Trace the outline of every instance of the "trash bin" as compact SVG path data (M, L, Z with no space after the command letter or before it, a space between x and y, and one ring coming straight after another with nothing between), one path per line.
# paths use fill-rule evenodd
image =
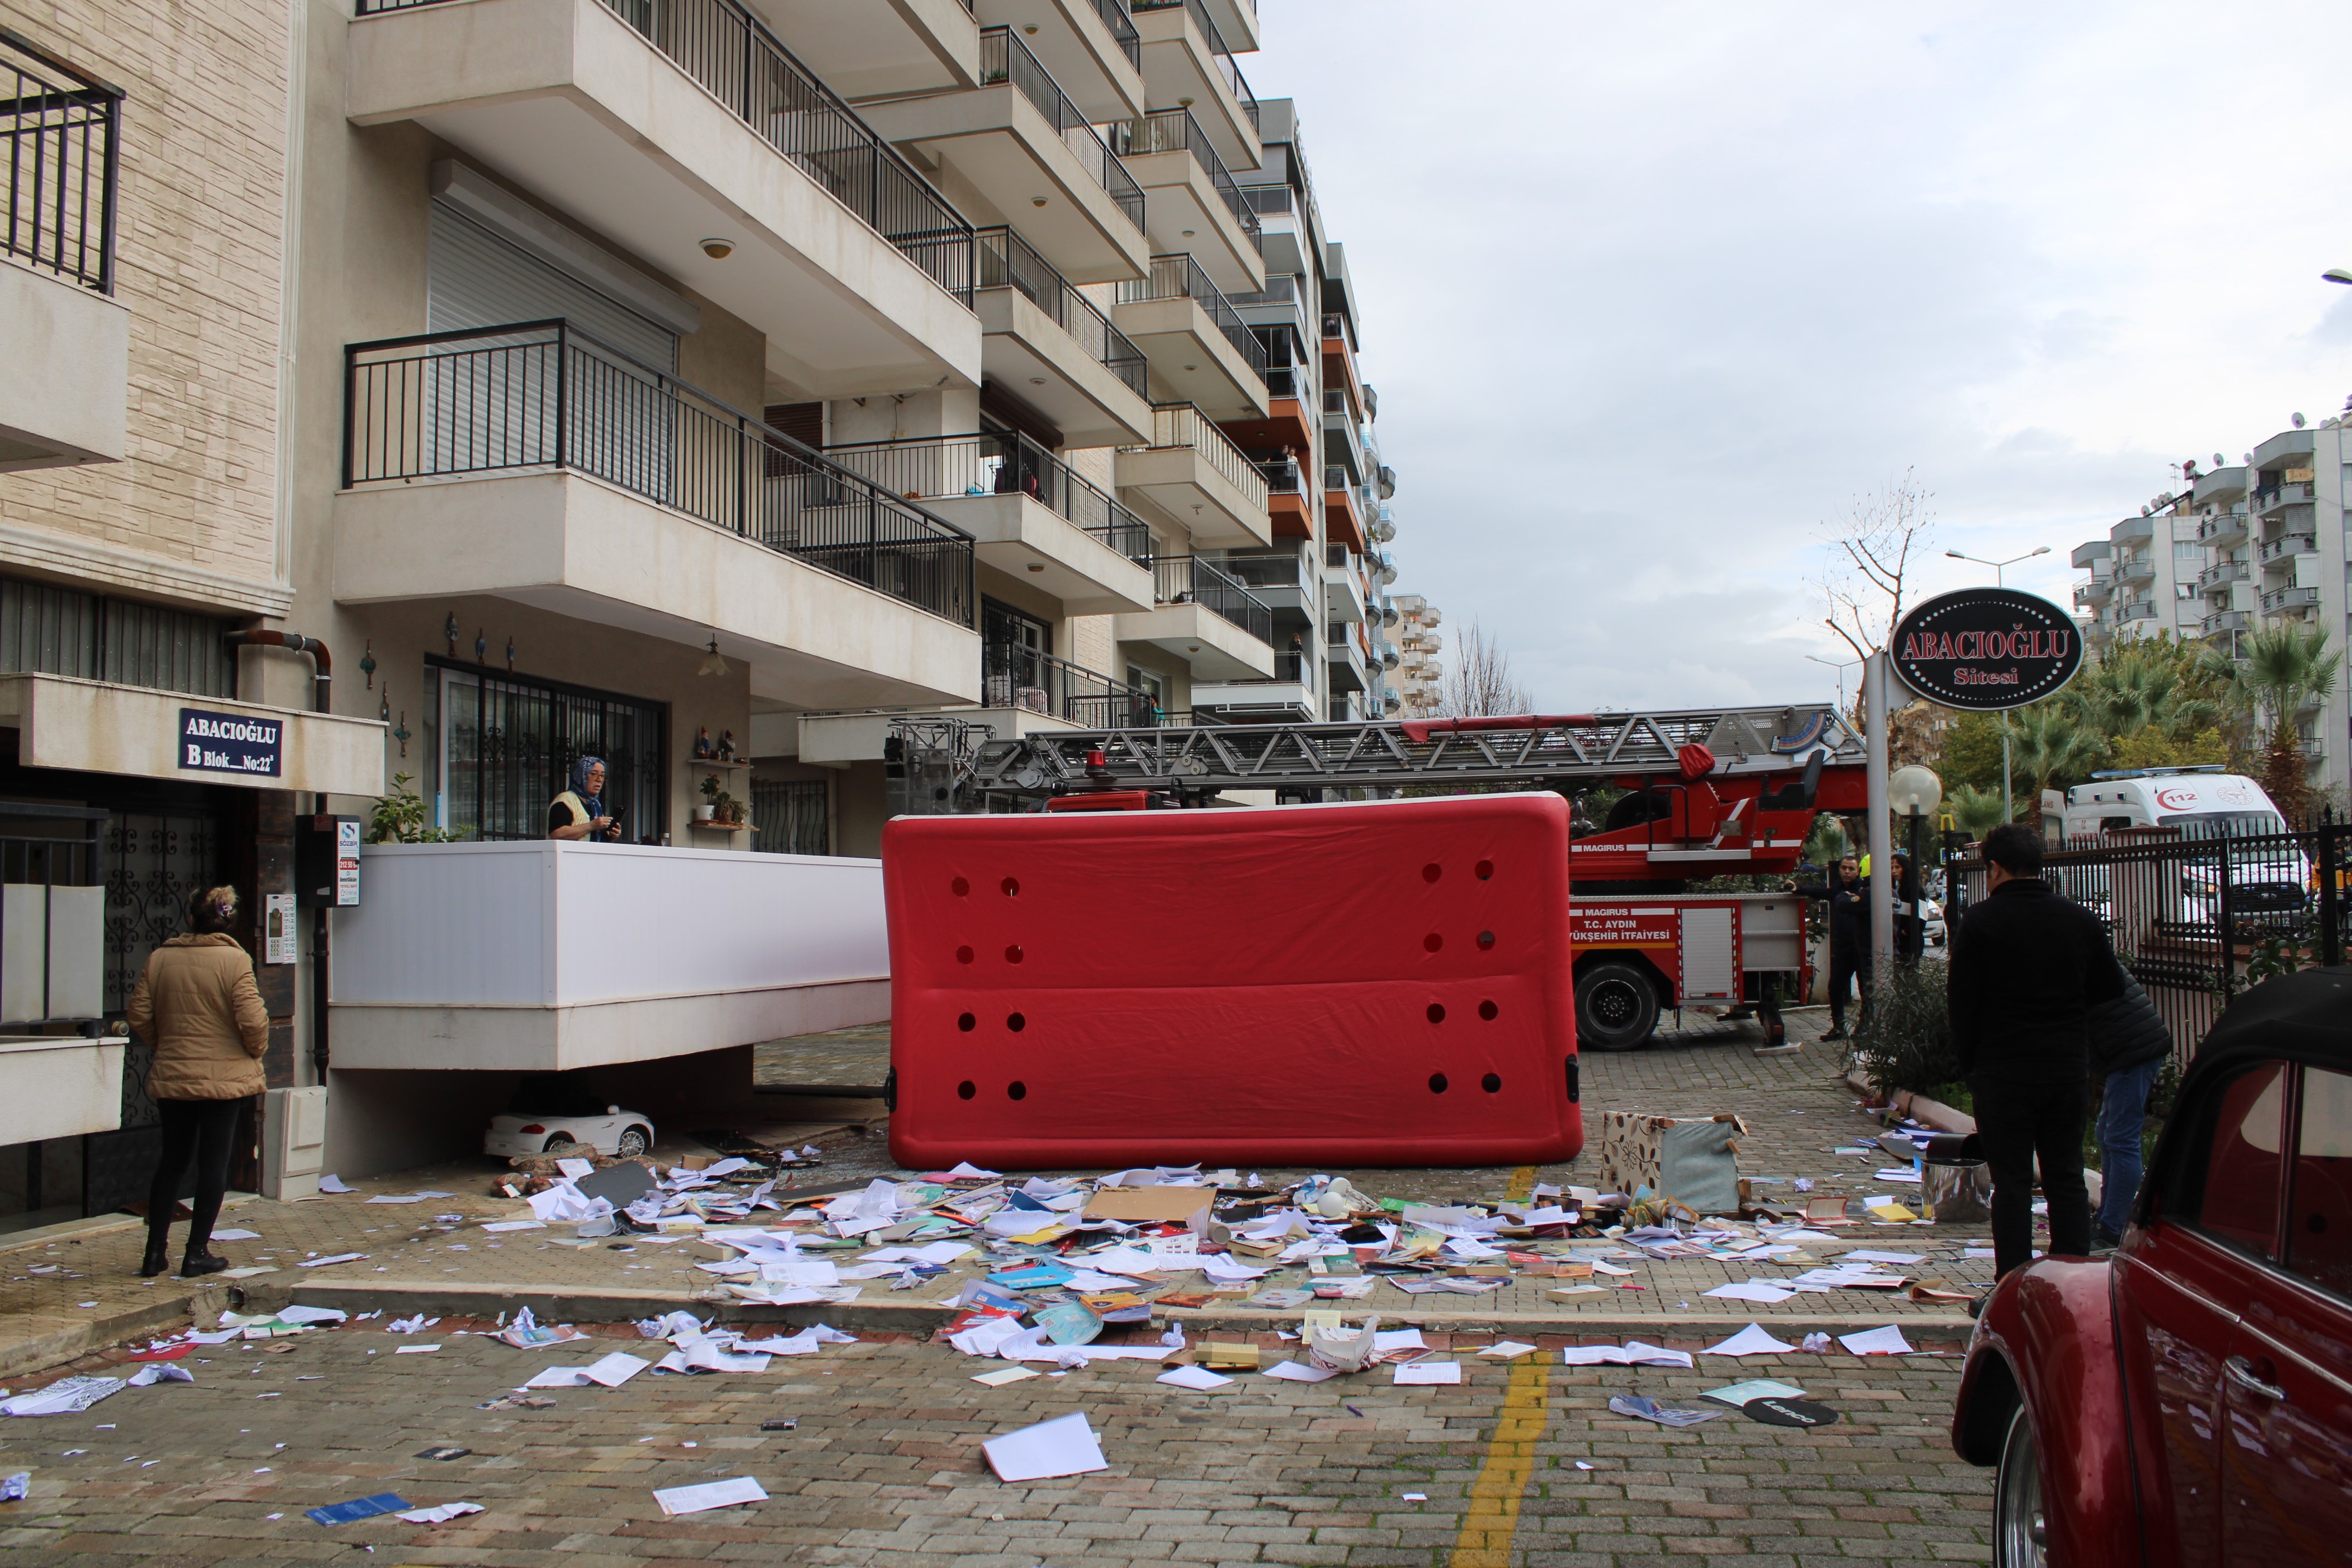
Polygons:
M1924 1205L1937 1224L1989 1221L1991 1182L1977 1133L1934 1132L1913 1140L1920 1161Z

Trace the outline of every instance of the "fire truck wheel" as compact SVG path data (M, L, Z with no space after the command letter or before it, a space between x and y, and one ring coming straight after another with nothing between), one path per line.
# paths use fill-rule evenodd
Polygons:
M1578 978L1575 994L1579 1047L1611 1051L1629 1049L1640 1045L1654 1034L1660 1010L1658 995L1648 973L1633 963L1609 960L1588 967Z

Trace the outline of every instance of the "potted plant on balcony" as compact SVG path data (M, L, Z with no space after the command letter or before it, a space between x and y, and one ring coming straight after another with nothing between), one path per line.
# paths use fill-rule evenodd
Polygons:
M705 776L699 787L706 802L695 808L698 821L710 822L715 819L719 804L724 795L718 776L714 773Z

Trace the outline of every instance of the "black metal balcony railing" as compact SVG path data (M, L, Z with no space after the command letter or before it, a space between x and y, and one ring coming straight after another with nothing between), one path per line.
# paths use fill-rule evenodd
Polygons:
M1194 258L1187 253L1151 258L1146 278L1118 282L1116 302L1123 304L1186 297L1199 303L1223 334L1263 383L1267 370L1266 348Z
M743 413L556 320L348 345L343 485L552 468L591 476L968 627L973 626L977 603L973 539Z
M1205 42L1215 68L1255 132L1259 128L1259 108L1233 57L1233 52L1201 0L1130 0L1135 12L1181 8L1186 11Z
M1123 0L1093 0L1095 11L1132 68L1140 70L1140 36Z
M122 89L77 69L58 56L13 30L0 26L0 77L12 90L0 105L0 136L6 138L7 184L5 234L0 234L0 249L30 266L102 294L113 292Z
M972 259L971 226L919 172L865 123L847 104L791 55L762 23L736 0L603 0L608 8L751 128L958 299L970 304ZM446 0L357 0L360 16L405 10Z
M1272 609L1215 563L1202 556L1161 556L1154 563L1155 601L1163 605L1197 603L1265 644L1272 642Z
M1231 216L1261 255L1265 246L1260 220L1191 110L1179 109L1154 111L1120 128L1121 151L1129 157L1177 152L1188 152L1210 179Z
M982 707L1014 708L1064 719L1086 729L1158 726L1163 715L1149 692L1019 643L988 643L982 648Z
M978 230L979 285L982 288L1013 288L1039 307L1094 358L1139 395L1149 397L1149 370L1142 352L1018 235L1006 226Z
M916 500L1004 494L1027 494L1132 562L1149 563L1152 548L1149 526L1129 508L1076 473L1047 449L1017 433L989 431L974 435L836 446L824 448L824 457L870 479L887 494Z
M1214 470L1241 491L1246 502L1262 510L1265 503L1265 478L1223 431L1191 403L1154 405L1154 448L1186 447L1196 451Z
M981 35L981 86L1010 82L1042 115L1140 232L1145 224L1145 198L1139 186L1084 115L1076 108L1034 54L1006 27L985 28Z

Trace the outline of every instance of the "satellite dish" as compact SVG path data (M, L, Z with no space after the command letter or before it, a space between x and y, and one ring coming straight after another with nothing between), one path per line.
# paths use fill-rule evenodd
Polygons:
M2294 428L2301 429L2305 426L2305 417L2302 413L2298 412L2292 416L2292 424Z
M2226 466L2226 458L2221 452L2216 452L2213 456L2213 462L2216 468Z

